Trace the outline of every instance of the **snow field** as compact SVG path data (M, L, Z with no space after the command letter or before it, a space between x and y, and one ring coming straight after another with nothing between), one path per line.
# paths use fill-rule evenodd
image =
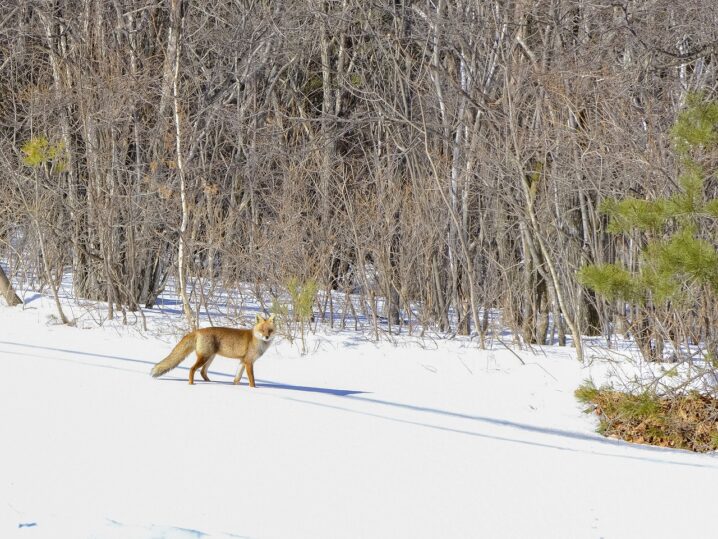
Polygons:
M597 436L593 419L583 414L572 392L586 377L600 374L603 366L581 367L566 349L546 347L544 353L520 352L527 366L503 348L485 351L464 340L428 342L426 348L400 338L398 344L369 342L350 332L312 336L315 353L303 357L286 341L277 340L256 365L258 388L231 385L237 363L218 356L211 368L213 383L186 384L191 358L159 380L149 377L149 368L167 354L179 335L144 337L114 328L82 329L47 325L48 304L38 300L22 310L0 307L0 416L3 428L0 464L0 537L42 538L139 537L390 537L714 537L712 492L718 479L717 456L631 445Z

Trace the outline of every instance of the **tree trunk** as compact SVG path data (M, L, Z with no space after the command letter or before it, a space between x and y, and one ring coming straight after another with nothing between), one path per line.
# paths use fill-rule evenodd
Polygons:
M179 85L180 49L180 34L182 30L183 16L183 0L171 0L171 34L169 38L168 51L174 51L174 67L172 83L173 104L176 150L176 166L180 181L181 213L181 222L179 232L178 262L179 293L182 303L183 311L188 324L192 329L196 329L196 322L188 299L186 287L186 276L187 272L186 265L187 252L186 239L189 222L189 207L187 197L187 191L185 169L182 150L182 135L178 86Z
M14 290L10 281L9 280L2 267L0 267L0 294L2 294L9 306L15 306L22 303L22 300L17 295Z

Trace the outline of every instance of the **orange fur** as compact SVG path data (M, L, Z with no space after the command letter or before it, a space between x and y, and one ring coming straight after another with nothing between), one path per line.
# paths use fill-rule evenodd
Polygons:
M216 355L240 360L240 366L234 380L235 385L239 383L246 368L250 386L255 387L253 364L264 353L269 346L274 332L274 316L265 319L262 315L257 315L255 326L251 329L240 329L221 327L212 327L199 329L184 336L167 357L154 366L150 374L154 377L158 377L168 372L179 365L193 350L196 354L197 358L189 373L189 383L193 385L195 371L200 368L200 373L204 380L209 381L207 370Z

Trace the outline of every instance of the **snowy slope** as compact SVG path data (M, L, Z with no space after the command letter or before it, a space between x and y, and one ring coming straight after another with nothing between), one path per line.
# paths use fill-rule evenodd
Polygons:
M151 379L149 369L169 352L177 335L150 337L112 327L83 329L48 324L49 304L38 298L22 309L0 308L0 414L3 436L0 448L0 537L32 538L343 537L587 537L715 537L713 492L718 481L717 456L631 445L597 436L593 419L584 415L571 393L592 371L579 365L566 349L545 348L545 354L522 353L526 366L505 350L482 351L465 341L370 343L351 332L313 337L314 353L304 358L288 342L277 341L256 366L258 388L231 385L236 363L220 357L212 364L212 383L186 384L188 361L161 379ZM162 318L152 322L154 334L162 332Z

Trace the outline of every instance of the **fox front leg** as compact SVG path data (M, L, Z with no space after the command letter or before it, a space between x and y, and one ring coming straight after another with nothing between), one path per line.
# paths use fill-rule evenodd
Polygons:
M239 384L245 370L245 366L244 363L241 363L236 375L234 379L234 385Z
M255 387L255 381L253 369L253 363L248 363L247 366L247 373L250 387L254 388Z

